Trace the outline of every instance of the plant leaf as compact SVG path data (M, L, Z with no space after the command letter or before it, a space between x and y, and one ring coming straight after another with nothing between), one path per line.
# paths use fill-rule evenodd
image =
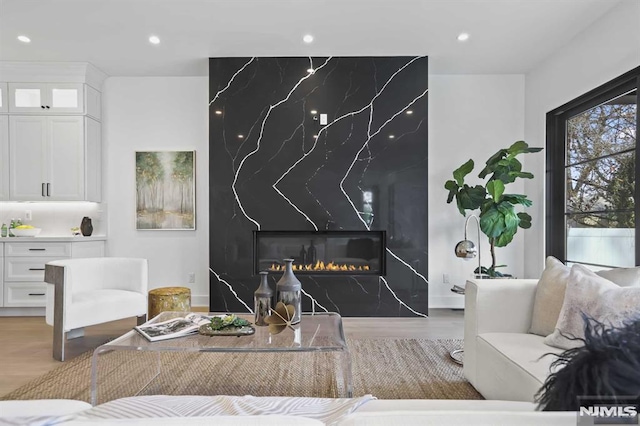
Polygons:
M520 219L515 212L513 205L507 202L502 202L497 207L497 209L503 217L504 223L504 229L500 235L496 236L495 243L496 247L503 247L509 244L512 240L517 230Z
M504 183L499 180L493 180L488 182L486 187L487 191L493 199L495 203L499 203L505 188Z
M530 215L529 214L524 212L517 213L520 220L519 225L519 226L524 229L528 229L531 227L531 223L532 219Z
M488 174L494 171L496 166L498 162L504 158L507 154L507 149L501 149L489 158L486 163L485 167L478 176L481 178L485 178Z
M504 247L510 243L512 241L515 234L517 230L516 226L515 230L507 229L504 230L502 234L498 237L496 238L495 242L495 246L498 247Z
M474 168L474 163L472 158L465 163L457 169L453 171L453 175L455 180L459 186L463 186L465 176L469 174Z
M445 184L445 189L449 190L449 193L447 199L447 203L451 203L456 195L459 189L459 188L458 184L454 181L452 180L448 180Z
M499 162L495 168L494 175L490 178L493 180L501 180L506 184L514 182L517 177L511 173L521 173L522 165L518 159L512 157L508 157Z
M503 201L508 202L512 204L520 204L525 206L528 207L532 205L532 201L528 199L526 195L518 194L503 194Z
M457 201L458 207L460 211L463 216L465 215L465 210L474 210L480 208L484 202L487 196L485 187L478 185L471 187L465 184L457 193Z
M532 153L541 151L544 148L530 148L528 144L524 141L518 141L513 144L507 149L508 153L513 156L523 153Z
M499 211L496 205L492 205L481 214L480 219L480 223L481 229L485 235L486 235L490 238L495 238L501 235L505 228L504 218L503 214Z

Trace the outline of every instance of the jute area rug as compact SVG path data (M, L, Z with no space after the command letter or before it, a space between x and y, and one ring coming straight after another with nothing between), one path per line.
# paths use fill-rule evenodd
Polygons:
M98 395L98 403L138 394L191 395L228 395L337 397L342 385L335 374L339 359L335 353L253 353L249 354L191 353L163 353L160 358L162 372L147 385L150 370L157 372L158 354L132 351L115 351L105 355L100 362L100 385ZM382 340L349 339L352 364L354 397L371 394L380 399L478 399L482 398L463 377L462 367L450 360L449 352L462 346L461 340L386 339ZM0 399L51 399L60 398L90 401L91 352L87 352L8 394Z

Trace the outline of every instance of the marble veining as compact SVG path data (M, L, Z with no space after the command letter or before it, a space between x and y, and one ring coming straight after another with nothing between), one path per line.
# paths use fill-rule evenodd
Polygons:
M256 229L275 230L370 230L383 229L387 231L387 277L321 276L298 276L303 285L303 309L314 312L332 310L348 316L426 316L428 311L427 250L427 107L428 81L426 57L360 57L254 58L210 58L210 307L212 311L252 311L253 293L260 280L252 275L252 231ZM326 124L320 124L321 114L326 114ZM273 289L278 278L271 277Z

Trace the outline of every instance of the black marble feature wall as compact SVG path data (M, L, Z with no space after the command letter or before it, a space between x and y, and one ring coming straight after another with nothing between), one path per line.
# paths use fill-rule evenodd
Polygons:
M253 293L260 283L253 274L253 230L385 230L387 235L386 276L301 276L304 311L335 311L344 316L426 316L428 310L427 255L427 151L428 63L427 57L333 57L257 58L210 58L210 164L210 311L246 312L253 309ZM274 291L278 275L269 278Z

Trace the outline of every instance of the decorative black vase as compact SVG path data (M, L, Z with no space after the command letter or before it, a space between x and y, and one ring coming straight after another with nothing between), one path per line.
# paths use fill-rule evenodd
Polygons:
M93 231L93 228L91 218L87 217L83 217L80 227L82 235L85 236L91 236Z
M312 264L312 265L316 263L316 249L314 245L314 241L312 239L308 248L307 253L307 263Z

